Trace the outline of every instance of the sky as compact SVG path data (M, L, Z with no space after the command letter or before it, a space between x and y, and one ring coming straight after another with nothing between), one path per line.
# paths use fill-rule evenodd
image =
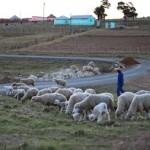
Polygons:
M96 18L97 18L95 14L93 12L96 7L101 5L101 0L0 0L0 18L10 18L14 15L15 15L21 18L30 18L33 16L37 16L46 17L51 14L52 14L57 17L64 15L64 16L69 17L72 15L92 15ZM107 15L106 19L111 19L120 18L124 17L122 12L117 10L117 3L121 1L125 2L126 3L131 1L136 9L137 14L138 12L138 17L145 17L150 16L150 0L109 0L110 4L111 2L111 7L106 11ZM45 6L43 5L45 2Z

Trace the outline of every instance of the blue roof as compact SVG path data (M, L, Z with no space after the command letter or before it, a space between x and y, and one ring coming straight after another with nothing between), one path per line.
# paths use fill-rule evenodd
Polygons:
M86 19L92 16L93 15L75 15L70 17L73 19Z
M61 16L57 18L55 19L69 19L69 18L65 16Z

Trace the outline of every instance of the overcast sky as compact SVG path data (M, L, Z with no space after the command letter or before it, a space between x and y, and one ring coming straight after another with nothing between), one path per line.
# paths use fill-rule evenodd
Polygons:
M56 15L54 16L58 17L62 15L69 17L71 16L69 15L92 15L96 17L94 13L93 12L95 7L100 6L101 2L101 0L0 0L0 18L9 18L15 15L22 18L29 18L33 16L39 16L43 17L43 11L44 13L45 18L46 17L51 14ZM138 17L145 17L150 16L150 0L110 0L108 1L112 4L110 8L107 12L107 16L108 15L106 19L113 18L122 18L123 16L122 12L121 12L116 9L117 5L118 2L122 1L126 3L128 2L132 2L136 9L137 9ZM45 3L45 7L43 9L43 3Z

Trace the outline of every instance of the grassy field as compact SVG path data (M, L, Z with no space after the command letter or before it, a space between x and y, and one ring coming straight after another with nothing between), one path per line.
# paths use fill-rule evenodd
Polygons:
M130 142L130 137L127 137L141 131L147 133L149 132L150 124L149 120L145 120L141 119L132 121L128 120L119 120L114 118L114 112L111 113L111 117L112 123L109 125L104 124L99 125L95 122L83 121L85 122L75 122L71 119L66 119L66 114L59 114L57 107L51 107L43 110L41 105L34 104L30 105L27 103L23 104L19 101L13 98L4 96L0 96L0 146L2 150L37 150L71 150L69 149L76 150L84 150L82 149L89 150L107 149L111 149L120 148L114 145L115 140L122 141L126 136ZM99 87L95 87L96 91L100 93L106 90L115 94L113 89L114 85L104 86ZM144 149L146 148L143 142ZM130 88L133 89L133 87Z

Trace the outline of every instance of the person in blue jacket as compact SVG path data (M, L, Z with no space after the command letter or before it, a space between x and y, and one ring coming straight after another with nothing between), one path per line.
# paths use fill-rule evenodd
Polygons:
M124 93L126 91L123 90L124 80L124 76L120 68L117 68L118 75L117 88L117 96L120 96L120 92Z

